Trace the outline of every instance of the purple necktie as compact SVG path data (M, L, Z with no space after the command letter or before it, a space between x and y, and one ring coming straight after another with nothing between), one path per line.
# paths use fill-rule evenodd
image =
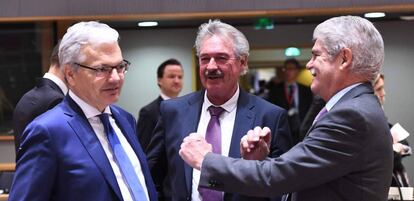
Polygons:
M205 137L206 141L212 145L213 149L213 153L220 154L221 154L221 131L219 119L220 115L225 111L224 109L220 107L211 106L208 108L211 117L209 122L208 125ZM203 201L221 201L222 199L222 193L218 191L202 188L198 188L199 192L203 199Z
M317 122L319 120L328 112L325 106L318 114L315 118L313 123Z

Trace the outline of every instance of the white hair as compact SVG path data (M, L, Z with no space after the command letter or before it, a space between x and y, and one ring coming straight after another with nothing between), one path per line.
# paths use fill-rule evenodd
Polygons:
M208 37L217 36L226 37L232 40L233 48L236 57L249 57L249 43L243 33L234 27L228 24L224 23L219 20L209 20L209 22L201 25L197 34L195 45L197 55L199 57L200 53L201 46L205 38ZM248 69L247 63L245 67L242 74L245 74Z
M369 81L375 80L384 61L384 44L381 35L371 22L366 19L356 16L342 16L336 17L327 20L316 27L313 34L313 40L321 40L325 46L331 58L337 55L343 48L351 48L353 59L352 71L364 77Z
M72 64L76 62L81 63L87 59L82 53L81 49L86 45L91 46L98 45L103 43L107 43L118 42L119 36L118 32L114 29L105 24L94 21L87 22L79 22L68 28L67 32L66 32L61 41L59 48L59 60L61 65L68 64ZM70 66L74 67L73 65Z

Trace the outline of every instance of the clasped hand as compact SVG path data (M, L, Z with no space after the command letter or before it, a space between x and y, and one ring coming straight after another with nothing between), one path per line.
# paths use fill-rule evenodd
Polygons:
M268 127L264 127L263 129L259 127L255 127L254 130L249 130L246 135L241 138L240 145L240 151L241 155L244 159L251 160L264 160L269 153L270 142L271 140L271 132ZM202 135L195 133L191 133L189 136L185 137L182 144L180 149L179 154L186 163L192 167L199 170L201 169L201 166L205 156L208 152L212 152L212 146L206 141Z

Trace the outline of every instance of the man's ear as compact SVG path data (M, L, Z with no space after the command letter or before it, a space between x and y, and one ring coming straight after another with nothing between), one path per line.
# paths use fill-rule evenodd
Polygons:
M340 56L342 61L340 67L341 70L345 69L349 69L352 65L353 58L352 51L351 49L347 48L343 48L341 51Z
M64 67L64 73L65 79L67 82L69 86L75 85L73 84L75 83L74 76L74 71L70 65L71 64L66 64L62 67Z
M247 69L248 61L248 60L247 56L242 56L240 59L241 67L242 65L243 69Z

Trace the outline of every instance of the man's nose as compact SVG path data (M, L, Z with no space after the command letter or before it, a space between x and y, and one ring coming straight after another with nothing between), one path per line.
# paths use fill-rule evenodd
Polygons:
M218 67L214 57L212 57L207 65L207 69L216 69Z
M120 74L118 73L116 68L113 68L110 73L110 76L111 80L120 80L121 78L120 79Z

